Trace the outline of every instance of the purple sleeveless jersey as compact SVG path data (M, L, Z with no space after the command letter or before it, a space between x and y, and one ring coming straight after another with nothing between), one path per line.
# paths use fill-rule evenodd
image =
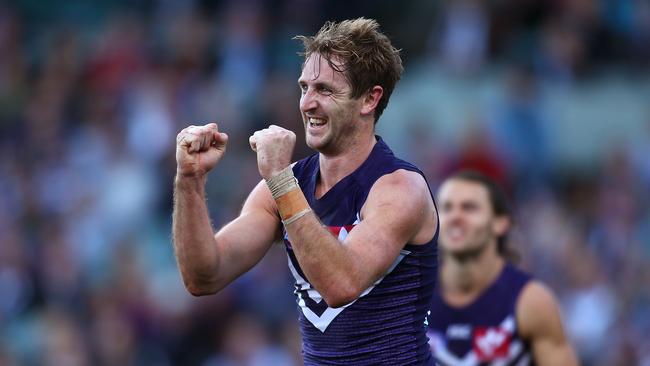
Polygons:
M437 273L437 231L429 243L422 245L405 245L400 254L386 273L354 301L340 308L330 308L302 272L285 231L285 246L288 256L289 267L294 277L303 345L304 365L433 365L426 335L425 318L431 301ZM295 164L293 170L301 188L314 212L333 235L343 240L360 220L361 209L373 184L382 176L403 168L423 174L413 165L395 157L387 145L377 136L377 142L367 160L354 172L340 181L318 200L314 194L320 172L318 154L311 155Z
M428 318L429 328L428 334L430 339L431 348L437 363L442 366L485 366L489 365L518 366L533 365L529 344L519 337L515 313L517 300L522 290L531 278L529 275L506 263L497 280L491 285L472 303L462 308L452 307L446 304L438 291L434 296L430 314Z

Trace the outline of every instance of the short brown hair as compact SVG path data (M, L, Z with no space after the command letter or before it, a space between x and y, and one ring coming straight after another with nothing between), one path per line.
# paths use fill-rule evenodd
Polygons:
M376 123L386 106L396 84L400 79L403 68L398 48L393 47L387 36L379 31L379 24L374 19L358 18L353 20L345 20L338 23L334 22L326 22L315 36L297 36L293 38L303 42L304 52L299 53L307 60L312 54L316 53L325 58L333 69L344 74L352 89L351 98L358 98L376 85L382 86L383 94L375 110L374 116ZM332 61L333 57L343 63L338 66Z

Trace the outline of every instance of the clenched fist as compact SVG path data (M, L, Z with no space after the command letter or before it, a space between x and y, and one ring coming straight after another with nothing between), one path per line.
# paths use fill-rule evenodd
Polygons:
M225 133L219 132L218 127L216 123L210 123L203 126L190 126L184 129L177 135L176 144L177 175L182 176L203 176L213 168L219 161L225 153L228 137Z
M267 128L255 132L249 139L250 146L257 154L258 168L261 176L265 179L271 178L290 165L296 138L295 133L291 131L275 125L271 125Z

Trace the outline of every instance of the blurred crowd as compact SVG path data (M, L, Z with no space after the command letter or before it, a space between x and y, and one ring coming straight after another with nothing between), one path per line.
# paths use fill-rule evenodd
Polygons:
M547 283L559 297L567 330L584 365L650 365L650 90L643 81L650 81L650 2L643 0L482 0L417 1L233 0L44 1L16 0L0 3L0 365L301 365L297 312L283 247L275 245L259 265L218 295L195 299L184 290L177 270L170 238L175 136L184 126L215 121L230 137L228 154L208 179L208 204L215 229L237 215L245 196L260 178L247 141L250 133L271 123L301 132L297 83L301 62L293 35L314 33L326 21L361 16L376 18L401 50L407 71L377 129L399 154L418 164L427 174L433 191L446 174L461 168L477 168L498 180L512 196L517 227L512 239L522 255L522 266ZM587 120L579 129L564 120L577 96L584 96L588 108L600 108L613 117L600 126ZM603 89L607 99L630 104L629 108L590 102L588 96ZM465 91L477 89L476 85L489 85L481 103L467 103ZM598 144L586 137L612 130L617 130L616 140ZM591 140L593 154L572 160L566 156ZM310 153L299 136L295 159ZM435 103L441 105L437 114L422 112Z

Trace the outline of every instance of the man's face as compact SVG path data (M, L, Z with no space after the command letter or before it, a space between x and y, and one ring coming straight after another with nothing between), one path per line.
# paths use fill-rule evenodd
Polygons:
M507 229L508 221L503 217L496 217L490 202L488 189L479 183L466 180L452 178L443 183L438 192L440 225L440 243L444 251L453 256L464 256L481 253L488 245L495 244L497 236L504 234Z
M298 82L301 89L300 108L306 135L306 142L309 147L323 153L335 154L345 150L354 140L359 130L357 122L361 108L361 98L351 99L351 87L343 74L335 70L328 64L327 60L318 53L313 53L306 61ZM338 65L338 60L332 60Z

